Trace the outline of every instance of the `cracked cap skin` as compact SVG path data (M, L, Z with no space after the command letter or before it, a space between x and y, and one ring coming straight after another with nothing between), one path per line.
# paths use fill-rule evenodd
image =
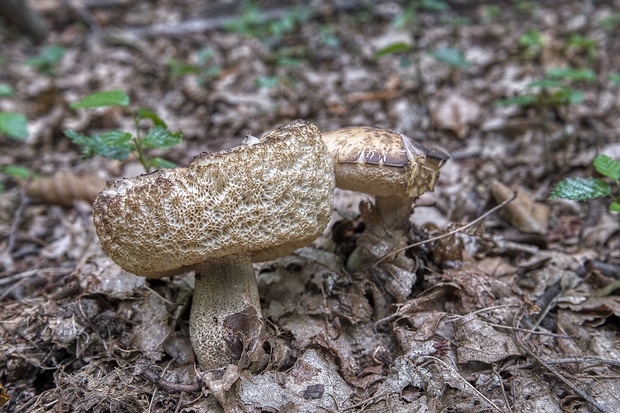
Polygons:
M415 198L433 189L438 178L440 169L449 158L448 154L438 149L428 148L397 132L387 129L368 126L354 126L340 129L323 134L323 138L332 156L336 169L336 183L339 188L361 192L379 196L393 196Z
M190 271L208 258L250 252L254 261L266 261L288 253L315 240L323 231L330 219L335 181L332 161L318 129L308 122L297 120L267 133L257 140L249 140L236 147L213 153L204 153L196 157L187 168L161 170L134 178L109 181L94 203L94 218L97 234L104 249L116 263L129 272L146 277L159 278Z

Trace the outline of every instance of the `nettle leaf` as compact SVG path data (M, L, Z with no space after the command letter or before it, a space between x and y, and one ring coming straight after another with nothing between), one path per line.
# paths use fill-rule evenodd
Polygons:
M27 122L27 118L24 114L16 112L0 112L0 134L4 134L10 138L18 140L25 140L28 136Z
M157 114L150 110L145 108L139 108L137 113L139 119L149 119L152 121L155 126L160 126L167 129L167 125L164 120L160 118Z
M111 90L107 91L102 91L91 94L74 103L70 104L70 108L77 109L92 108L114 106L128 106L130 103L130 98L124 91L118 90Z
M176 167L176 164L163 158L156 157L152 159L151 158L150 165L151 166L157 169L171 169Z
M595 198L608 196L611 192L611 186L606 182L597 178L566 178L555 185L550 194L549 199L561 198L579 201L583 201Z
M161 126L156 126L151 129L145 137L143 142L146 147L150 148L154 148L167 149L180 143L182 139L182 133L179 131L173 133Z
M598 172L603 175L607 177L615 180L620 179L620 163L607 155L603 154L599 154L593 161L593 165Z

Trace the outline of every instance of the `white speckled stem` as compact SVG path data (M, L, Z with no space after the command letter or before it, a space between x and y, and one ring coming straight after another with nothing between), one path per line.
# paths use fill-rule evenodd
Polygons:
M413 201L411 198L392 196L375 196L375 204L378 212L383 219L387 227L391 229L396 229L405 230L407 224L412 213L412 205Z
M229 315L242 311L249 305L254 306L258 314L261 314L258 291L250 254L237 254L221 258L211 259L205 262L196 270L195 281L195 288L190 317L190 337L195 353L202 368L206 370L222 367L232 362L231 354L224 338L223 322Z

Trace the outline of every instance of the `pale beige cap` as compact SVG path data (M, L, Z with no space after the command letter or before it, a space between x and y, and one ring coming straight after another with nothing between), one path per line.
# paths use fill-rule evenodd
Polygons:
M169 276L192 270L208 258L250 252L254 261L264 261L283 255L312 242L322 233L330 218L335 182L332 161L318 129L305 121L297 120L268 133L259 139L249 139L244 143L228 150L198 155L187 168L161 170L135 178L110 181L94 202L94 222L102 246L114 261L126 270L135 274L155 278Z
M415 198L433 189L439 176L439 171L449 156L441 150L430 149L397 132L388 129L366 126L355 126L340 129L322 134L323 138L333 158L336 176L336 185L340 188L381 196L393 196Z

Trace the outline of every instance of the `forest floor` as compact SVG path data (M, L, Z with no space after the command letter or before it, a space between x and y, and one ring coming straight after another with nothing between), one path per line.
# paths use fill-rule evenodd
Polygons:
M25 114L29 133L20 140L0 135L0 412L477 412L620 412L620 221L605 198L582 202L548 199L554 184L563 178L598 176L591 163L600 152L620 160L620 1L537 2L520 0L496 2L450 1L328 1L244 3L223 1L126 0L70 2L46 0L34 2L53 30L40 46L5 25L0 27L0 112ZM83 134L134 130L133 111L144 106L183 134L183 142L169 149L151 149L150 154L184 166L202 151L216 151L239 144L246 134L256 135L298 118L314 123L323 132L351 125L372 125L396 130L427 146L442 148L451 154L434 191L419 198L407 229L387 230L364 195L336 189L332 224L314 244L278 260L255 265L265 323L253 318L243 339L247 351L238 363L218 372L203 372L197 364L187 335L194 275L151 281L122 271L102 250L93 227L91 201L107 179L135 176L144 171L134 156L123 160L81 156L83 150L62 133L69 128ZM131 106L73 110L68 105L101 90L123 90L131 97ZM512 198L515 190L519 196L497 211L491 209ZM351 265L352 252L362 264Z

